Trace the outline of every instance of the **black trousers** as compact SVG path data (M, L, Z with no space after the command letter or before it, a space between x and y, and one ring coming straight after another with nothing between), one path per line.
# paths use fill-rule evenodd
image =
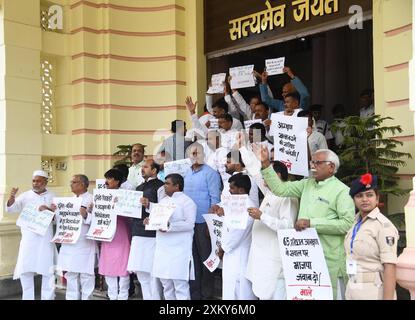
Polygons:
M195 272L195 280L190 282L190 291L192 300L202 300L213 299L214 281L214 275L205 267L203 263L209 256L211 252L211 244L208 229L206 223L196 223L194 228L193 247L193 257Z

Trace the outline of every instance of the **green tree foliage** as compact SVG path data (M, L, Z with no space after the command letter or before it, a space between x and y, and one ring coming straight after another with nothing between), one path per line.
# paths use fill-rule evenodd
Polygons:
M334 133L338 130L342 133L344 140L342 145L338 152L341 162L341 166L337 176L345 183L350 186L351 181L361 175L369 172L378 176L378 182L379 192L384 195L393 194L398 196L406 194L409 190L402 189L398 187L398 178L396 174L399 168L406 165L405 159L412 158L411 154L403 152L397 151L398 147L404 144L400 141L390 138L402 132L400 125L390 126L384 126L385 120L394 120L389 117L382 117L378 114L367 118L361 118L358 116L352 116L336 121L332 127Z
M130 167L132 163L131 159L132 145L119 145L117 146L118 150L114 153L112 154L115 156L121 156L122 158L114 163L114 165L121 164L125 164L129 167Z

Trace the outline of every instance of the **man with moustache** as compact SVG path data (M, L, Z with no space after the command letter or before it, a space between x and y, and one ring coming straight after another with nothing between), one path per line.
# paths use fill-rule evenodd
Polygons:
M93 198L92 194L88 192L89 181L88 177L82 174L77 174L72 177L70 184L71 190L77 198L81 198L82 202L79 214L82 218L82 222L81 233L77 242L72 244L68 244L62 243L59 253L58 260L58 264L59 268L66 272L65 277L67 281L66 296L66 300L91 300L95 284L95 266L97 250L96 241L87 239L86 236L92 219L92 215L86 211L93 204Z
M141 169L142 175L145 181L137 187L136 191L143 191L143 197L141 198L142 208L142 217L132 219L131 229L132 239L127 269L129 272L133 272L137 274L137 278L141 286L143 300L161 300L161 285L157 278L151 276L153 264L156 241L156 231L146 231L143 222L149 215L151 204L158 203L161 199L165 197L164 183L157 178L161 166L152 159L146 159Z
M355 211L353 200L349 195L349 188L334 176L340 165L338 157L333 151L326 149L317 150L312 156L310 163L313 177L292 182L283 182L274 171L269 161L268 150L262 146L257 152L260 157L262 168L262 175L266 183L274 194L281 197L291 197L300 199L300 208L295 228L298 232L311 227L316 229L322 245L333 288L333 298L338 300L345 298L346 267L345 254L343 243L346 234L353 224Z
M53 228L51 222L44 236L39 235L24 227L21 228L22 237L20 243L18 256L13 279L20 279L22 287L22 300L34 300L35 296L34 275L38 274L42 275L41 300L53 300L55 296L54 271L55 258L57 257L57 250L55 244L50 242L53 236ZM9 199L6 204L6 212L21 212L27 204L36 204L40 210L48 209L51 205L55 194L46 189L48 181L48 175L45 171L39 170L33 171L32 182L32 190L27 191L15 198L19 188L12 188Z
M144 181L143 177L141 175L141 168L144 162L144 158L145 148L146 146L139 143L137 143L132 146L131 157L132 163L129 169L129 173L127 179L130 184L135 188L139 185Z

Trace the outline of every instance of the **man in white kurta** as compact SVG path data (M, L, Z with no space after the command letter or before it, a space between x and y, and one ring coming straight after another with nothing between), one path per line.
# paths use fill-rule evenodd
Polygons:
M273 194L265 184L261 174L261 164L251 149L242 145L239 150L247 171L250 176L255 180L259 188L265 196L259 209L257 208L249 208L249 215L255 219L252 231L252 240L249 255L246 276L252 283L252 288L255 295L262 300L281 300L286 299L285 281L283 273L278 241L278 230L283 229L293 228L298 212L298 200L294 198L283 197L279 197ZM274 168L279 177L286 181L288 177L288 172L286 167L281 162L275 161Z
M163 286L163 292L166 300L190 300L190 295L189 280L194 280L194 275L192 251L193 236L196 217L197 207L193 200L182 192L184 185L183 177L178 174L171 174L166 176L165 187L166 196L158 203L163 204L175 204L176 208L170 218L167 230L158 230L156 234L156 247L154 257L152 276L159 278ZM147 224L148 220L143 223Z
M73 175L71 182L71 189L75 196L82 198L81 208L79 213L82 217L82 222L81 233L76 243L72 244L62 244L58 256L58 269L66 271L65 276L67 281L66 296L66 300L88 300L92 298L93 291L95 287L95 274L94 270L97 252L97 246L95 241L87 239L86 236L91 222L92 216L87 210L93 202L93 196L88 192L89 180L85 175ZM81 290L80 293L79 286Z
M251 242L251 233L254 220L248 215L248 211L246 213L248 221L245 229L236 229L226 225L226 220L223 228L221 242L221 251L219 257L223 252L222 283L222 300L255 300L256 298L252 290L252 284L245 276L248 258ZM250 180L248 176L241 174L235 174L229 180L229 188L231 194L249 194L250 184ZM223 208L226 204L222 202L212 207L213 211L219 215L225 214ZM253 207L255 203L247 196L246 208Z
M57 254L57 250L55 244L50 242L53 236L53 228L51 222L44 236L35 233L26 228L21 228L22 237L20 242L18 258L14 273L13 279L20 279L22 287L22 300L34 300L35 296L34 277L36 273L42 275L41 300L53 300L55 296L55 286L54 267ZM6 212L21 212L27 204L35 204L44 209L51 206L53 197L56 195L46 189L48 180L48 174L40 169L33 172L32 185L32 190L23 193L15 198L18 188L12 188L11 193L6 205Z
M149 216L150 210L153 204L159 202L165 195L163 182L156 177L161 167L152 159L147 159L142 167L142 175L146 181L137 187L137 191L143 192L143 197L141 198L142 208L142 213L141 218L134 218L131 222L131 229L132 239L127 268L128 271L136 274L141 288L143 300L161 300L162 294L161 284L159 280L151 275L154 259L154 255L156 244L156 231L145 230L144 222L145 218Z

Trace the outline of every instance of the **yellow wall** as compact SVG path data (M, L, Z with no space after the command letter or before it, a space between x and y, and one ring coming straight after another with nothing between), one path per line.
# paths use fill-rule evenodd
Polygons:
M375 113L391 117L395 120L387 122L394 125L399 124L404 131L395 138L405 142L400 151L411 153L414 158L407 161L407 166L399 169L400 187L412 189L412 178L415 174L415 140L414 131L415 117L414 110L410 110L409 91L409 61L413 58L412 27L412 0L373 0L373 29L374 63ZM403 208L407 201L408 197L399 197L390 196L388 212L393 213L403 212Z
M167 133L171 121L177 118L189 120L184 105L185 96L192 95L202 107L206 88L206 64L203 45L203 0L55 0L51 2L36 0L3 0L0 12L0 142L0 199L4 202L12 186L18 186L22 191L30 188L31 171L39 168L42 157L66 162L68 170L55 172L57 180L51 188L60 194L69 194L68 182L72 173L85 173L93 180L101 177L114 161L111 155L119 144L142 142L149 146L147 153L152 154L162 135ZM408 61L412 58L411 0L374 0L373 5L376 113L394 117L404 130L400 137L406 142L402 150L414 153L414 115L409 109ZM44 57L54 62L55 133L51 135L41 134L40 123L41 97L40 62ZM14 268L20 234L15 225L16 215L4 214L3 204L0 209L0 278L10 276ZM39 25L39 9L56 2L64 7L64 29L58 32L42 31ZM410 177L414 175L415 159L400 171L402 187L410 187ZM391 200L389 212L401 211L406 198Z
M116 145L140 142L148 145L147 154L153 154L156 147L169 132L170 122L175 119L185 119L190 124L184 104L185 97L190 94L203 105L206 77L203 41L203 0L72 0L2 0L0 36L0 70L1 74L0 115L0 196L2 203L6 201L11 187L18 186L21 191L29 189L32 170L39 169L42 158L65 162L68 168L64 171L55 171L56 180L49 188L62 195L70 195L68 183L72 174L84 173L92 180L102 177L116 159L110 155L116 151ZM20 232L15 226L16 215L6 214L1 206L0 211L0 278L11 275L16 259ZM55 131L50 135L42 134L40 125L41 99L40 59L47 59L54 64L54 119ZM40 27L39 11L53 4L60 4L64 10L63 30L43 31Z

